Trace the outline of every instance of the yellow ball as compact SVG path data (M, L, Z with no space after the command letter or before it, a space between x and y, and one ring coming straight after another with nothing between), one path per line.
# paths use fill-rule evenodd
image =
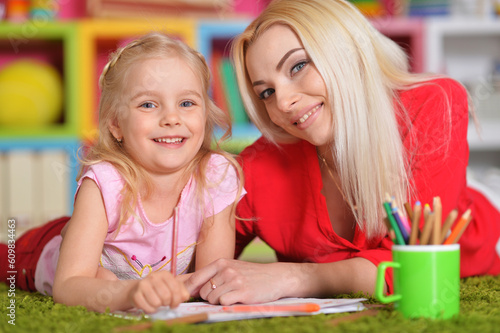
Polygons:
M39 61L28 59L21 59L10 63L0 70L0 125L5 126L28 127L42 126L56 122L61 117L63 100L63 94L62 79L59 73L53 66Z

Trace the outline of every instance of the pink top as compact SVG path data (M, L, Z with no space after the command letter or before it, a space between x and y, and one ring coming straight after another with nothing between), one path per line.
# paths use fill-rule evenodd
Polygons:
M139 197L135 213L142 219L142 223L132 216L121 228L115 238L115 231L118 225L122 197L120 192L124 184L122 177L111 164L103 162L98 164L91 166L78 182L78 189L84 178L89 178L95 181L102 194L108 222L108 233L105 240L100 261L101 266L111 271L120 279L139 279L145 277L153 271L164 270L169 270L172 257L172 251L173 217L159 224L152 223L147 217ZM177 259L177 274L185 273L193 257L198 236L204 219L220 212L236 200L238 181L234 168L221 155L213 154L210 159L207 170L208 188L205 193L203 210L197 201L195 180L192 176L182 191L178 206L179 212L178 240L176 253ZM35 274L35 286L38 291L47 295L52 295L52 287L62 236L55 236L44 248L38 262ZM243 189L239 199L246 193Z

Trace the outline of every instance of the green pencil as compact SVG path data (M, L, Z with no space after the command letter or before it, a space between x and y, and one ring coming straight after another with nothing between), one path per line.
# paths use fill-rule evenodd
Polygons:
M394 230L396 238L396 244L399 245L404 245L406 244L404 240L400 230L394 217L392 213L391 207L389 202L384 202L384 208L387 214L387 216L391 225L392 229Z

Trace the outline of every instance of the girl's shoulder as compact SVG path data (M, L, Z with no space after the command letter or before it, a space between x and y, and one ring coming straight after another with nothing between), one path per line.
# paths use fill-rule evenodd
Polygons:
M233 173L235 172L234 168L231 162L224 156L220 154L216 153L212 153L207 164L207 168L206 173L209 181L213 181L217 182L218 181L225 176L228 172Z
M90 165L87 167L79 180L79 186L84 178L89 178L95 181L99 188L106 184L112 184L119 185L120 188L123 184L123 179L116 168L112 164L108 162L101 162L94 164Z

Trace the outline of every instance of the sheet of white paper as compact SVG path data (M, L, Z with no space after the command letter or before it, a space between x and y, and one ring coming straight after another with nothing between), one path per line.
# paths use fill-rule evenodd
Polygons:
M286 298L272 302L261 304L258 305L284 305L292 304L315 303L320 306L320 310L312 313L302 312L273 312L265 311L259 312L257 304L257 312L229 312L227 308L220 305L212 305L206 302L195 302L183 303L176 309L172 310L168 307L162 308L157 312L148 316L154 320L164 320L191 315L196 313L207 312L209 316L208 322L216 322L236 320L261 318L291 316L301 316L314 315L322 313L333 313L361 311L366 308L361 302L367 299L362 298L354 299L328 299L306 298Z

